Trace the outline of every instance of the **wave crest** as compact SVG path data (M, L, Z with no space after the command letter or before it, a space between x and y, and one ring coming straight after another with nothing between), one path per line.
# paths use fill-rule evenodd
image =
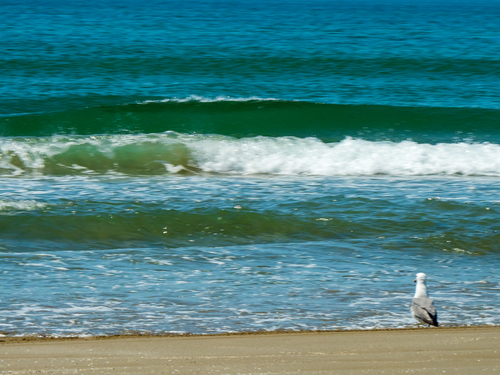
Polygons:
M187 103L192 102L205 103L228 102L261 102L284 101L279 99L273 98L263 98L255 96L247 97L238 97L222 96L218 96L213 98L195 95L191 95L186 97L180 98L168 98L157 100L147 100L136 103L139 104L164 103Z
M267 175L318 176L362 176L383 175L394 176L439 175L500 176L500 145L488 143L457 143L423 144L411 141L394 142L388 141L377 142L350 138L337 142L328 143L315 138L279 137L249 137L240 139L218 135L191 135L168 132L162 134L93 136L87 137L13 138L0 140L0 173L10 175L34 172L48 174L73 174L92 173L103 174L113 172L128 174L149 174L208 173L238 175L263 174Z

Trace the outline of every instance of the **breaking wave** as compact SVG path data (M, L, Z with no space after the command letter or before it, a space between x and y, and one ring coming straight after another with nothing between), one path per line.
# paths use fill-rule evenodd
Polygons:
M196 174L201 173L239 175L253 175L360 176L382 175L395 176L459 175L470 176L500 176L500 145L489 143L471 143L465 142L429 144L410 141L370 141L348 137L338 142L326 142L314 137L300 138L291 136L281 137L268 137L262 136L239 138L220 135L187 134L168 132L159 134L80 136L67 136L11 138L0 138L0 174L5 175L21 175L27 173L40 173L50 175L73 174L104 174L108 173L135 174Z

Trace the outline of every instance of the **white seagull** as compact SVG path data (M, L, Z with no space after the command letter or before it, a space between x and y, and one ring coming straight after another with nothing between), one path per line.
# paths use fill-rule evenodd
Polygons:
M433 303L432 299L429 298L427 294L426 281L426 275L423 273L417 273L415 281L417 283L416 287L416 291L412 303L411 310L414 317L419 323L424 324L432 325L438 327L437 314L436 309Z

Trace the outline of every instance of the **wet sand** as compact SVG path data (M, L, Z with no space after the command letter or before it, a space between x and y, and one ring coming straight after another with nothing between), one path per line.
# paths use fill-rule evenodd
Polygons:
M69 339L0 338L0 373L17 374L45 373L50 374L257 374L482 374L500 373L500 327L469 327L465 328L436 328L391 330L246 334L176 337L143 337L122 336Z

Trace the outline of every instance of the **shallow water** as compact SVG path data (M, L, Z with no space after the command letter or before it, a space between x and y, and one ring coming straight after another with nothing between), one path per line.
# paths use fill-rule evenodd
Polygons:
M52 177L26 180L14 179L10 191L2 191L3 200L2 225L7 230L2 241L2 275L9 285L1 290L2 331L11 334L33 333L66 335L111 334L130 331L196 333L288 329L342 329L409 326L413 324L409 311L415 272L424 270L429 276L429 290L436 301L442 325L499 324L498 315L496 265L500 256L498 224L499 192L497 179L472 178L464 185L464 178L272 178L158 177L114 178Z
M218 247L191 247L171 249L116 249L105 251L57 251L42 253L13 253L1 256L7 264L11 288L19 297L2 307L3 330L12 334L27 333L72 335L77 334L114 334L134 331L147 332L207 333L291 329L344 329L390 327L406 327L414 324L409 314L409 298L413 289L410 275L423 268L430 274L429 288L436 302L442 325L498 324L498 304L496 296L499 289L494 263L498 261L498 254L488 256L489 266L481 257L460 253L448 254L443 252L436 255L429 252L385 249L381 240L369 256L358 241L322 241L316 242Z

